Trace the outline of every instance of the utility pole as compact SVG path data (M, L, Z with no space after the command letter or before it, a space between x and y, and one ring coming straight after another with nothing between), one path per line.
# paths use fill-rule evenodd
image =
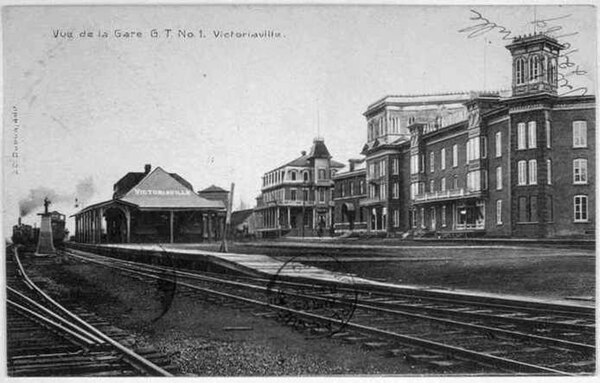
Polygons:
M227 235L231 230L231 218L235 184L231 182L231 187L229 197L227 202L226 211L226 220L220 248L219 252L228 252Z

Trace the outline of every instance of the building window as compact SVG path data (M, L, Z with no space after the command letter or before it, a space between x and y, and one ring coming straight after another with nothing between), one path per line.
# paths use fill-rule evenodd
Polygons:
M502 155L502 134L501 132L497 132L495 135L495 156L497 157L501 157Z
M467 142L467 163L472 160L476 160L480 158L480 146L481 144L480 137L476 137L469 139Z
M574 222L588 222L588 206L587 196L583 195L575 195L574 198Z
M526 124L524 123L519 123L517 126L517 149L526 149Z
M399 227L400 218L400 213L399 209L394 209L393 219L394 221L393 223L394 227Z
M549 63L547 77L547 79L549 83L553 83L557 74L557 69L556 71L557 63L557 62L555 58L552 58Z
M306 170L303 174L303 178L304 182L308 182L309 180L309 174Z
M546 138L546 147L551 149L552 145L551 123L550 120L546 120L545 122Z
M354 181L352 180L350 180L349 185L349 195L354 195Z
M441 179L441 190L442 192L446 191L446 178L444 177L442 178Z
M308 201L309 199L309 191L307 189L303 189L303 201Z
M424 208L420 208L421 228L425 228L425 213Z
M392 164L392 171L394 175L398 175L399 173L399 160L398 158L394 158Z
M435 153L432 151L430 154L430 172L434 172L435 166Z
M320 190L319 188L319 201L321 202L325 202L325 189L321 188Z
M502 176L502 168L503 167L500 166L496 167L496 190L502 190L503 185L501 184L503 183Z
M435 188L435 180L430 180L430 193L433 193Z
M326 178L326 174L325 169L321 168L319 168L318 171L319 180L325 180Z
M441 151L440 155L441 169L444 170L445 170L446 166L446 152L445 148L442 148Z
M518 85L523 84L525 81L525 63L524 59L520 58L517 58L515 64L515 78L517 86Z
M537 82L539 79L539 56L535 55L529 58L529 76L530 82Z
M290 174L290 179L293 181L295 181L297 177L297 175L296 171L290 171L289 176Z
M488 172L487 170L483 170L482 172L481 170L481 174L482 188L483 190L487 190L488 188Z
M452 149L452 156L453 160L452 161L452 165L453 167L457 167L458 165L458 146L459 145L455 144Z
M587 147L587 121L574 121L572 126L573 134L573 148L583 148Z
M500 199L496 201L496 221L497 225L502 225L502 200Z
M481 137L481 158L487 158L487 137Z
M536 185L537 183L537 160L530 160L528 164L529 166L529 184L532 185Z
M527 162L523 160L518 162L518 185L526 185L527 183Z
M587 184L588 180L587 173L587 159L574 159L573 162L573 184Z
M553 222L553 197L551 196L547 196L546 198L547 206L546 210L547 212L547 216L548 222Z
M295 190L291 190L291 199L292 201L296 201L297 199L297 191Z
M531 196L530 199L530 221L533 222L538 222L538 217L537 200L537 196Z
M399 198L399 183L397 182L396 181L393 185L393 198L395 199Z
M410 166L411 174L418 174L419 170L419 166L418 168L419 163L418 159L418 155L412 155L410 158Z
M547 164L547 184L550 185L552 184L552 162L549 158L546 162Z
M536 122L531 120L528 124L528 148L536 148L537 146L537 133Z
M519 222L528 222L528 214L527 197L519 197L518 203L519 219L518 217Z
M443 205L441 208L441 223L442 227L446 227L447 226L446 213L446 205Z
M458 188L458 176L456 175L453 176L452 185L452 189L457 190Z
M481 178L482 172L480 171L474 171L467 173L467 190L470 191L480 191L482 186L482 183Z

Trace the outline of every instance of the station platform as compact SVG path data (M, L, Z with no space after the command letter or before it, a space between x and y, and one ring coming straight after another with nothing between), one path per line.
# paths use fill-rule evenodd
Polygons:
M542 307L553 306L569 307L575 310L580 309L584 311L595 309L595 301L588 300L547 299L517 295L496 294L469 290L435 288L420 286L383 282L360 277L356 275L326 270L291 260L286 262L263 254L224 253L198 249L181 248L176 245L136 244L78 244L69 246L80 251L104 254L111 253L124 253L150 256L159 253L168 253L171 257L187 261L191 260L208 262L246 275L268 278L277 278L307 282L319 282L340 284L360 288L375 288L379 290L411 292L429 296L452 296L466 300L491 302L495 301L502 302L510 301L529 307L538 306Z

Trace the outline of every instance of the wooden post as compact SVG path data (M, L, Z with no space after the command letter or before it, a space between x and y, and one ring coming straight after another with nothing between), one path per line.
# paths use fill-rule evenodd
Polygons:
M131 242L131 213L129 209L127 207L126 214L126 231L127 229L126 238L126 242L129 243Z
M231 187L228 202L226 208L227 209L226 214L226 220L223 231L222 242L220 248L220 252L228 252L227 235L230 230L231 220L232 207L233 203L234 189L234 183L231 183Z
M170 211L170 243L174 243L174 211Z

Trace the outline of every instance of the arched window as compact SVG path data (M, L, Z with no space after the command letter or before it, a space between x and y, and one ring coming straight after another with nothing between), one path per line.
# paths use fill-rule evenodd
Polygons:
M556 67L557 65L556 58L552 58L549 62L547 74L547 81L552 84L556 81Z
M529 62L529 80L532 82L538 82L540 73L539 68L539 57L536 55L530 57Z
M290 170L289 173L290 178L293 182L294 181L297 179L297 174L295 170Z
M310 181L309 180L309 175L308 171L305 171L303 174L303 180L306 182Z
M520 58L517 58L515 62L515 73L516 83L517 85L522 84L525 82L525 63L524 59Z
M546 75L548 70L548 61L546 56L542 56L540 60L540 67L539 78L543 80Z

